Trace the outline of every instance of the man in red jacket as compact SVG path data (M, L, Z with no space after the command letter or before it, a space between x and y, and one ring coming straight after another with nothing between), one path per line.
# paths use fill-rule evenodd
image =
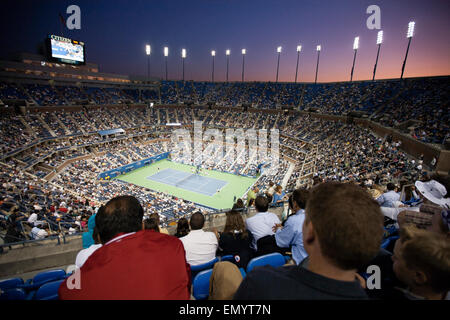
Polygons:
M185 251L182 243L178 238L150 230L142 230L143 209L138 200L131 196L120 196L110 200L96 215L96 224L100 241L104 245L93 253L76 273L64 281L59 288L59 298L65 300L85 300L146 299L167 300L190 299L190 289L191 285L190 268L185 259Z

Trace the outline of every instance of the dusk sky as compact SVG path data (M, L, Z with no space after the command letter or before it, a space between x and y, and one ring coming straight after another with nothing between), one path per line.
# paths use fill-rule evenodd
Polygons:
M215 81L225 81L226 63L225 49L231 49L229 81L240 81L242 64L241 48L246 48L245 81L275 81L277 58L276 47L282 45L279 80L292 82L295 76L296 46L302 44L298 82L314 82L317 53L315 45L322 44L318 82L349 81L353 56L353 40L355 36L360 36L360 48L357 55L353 80L371 80L376 54L376 38L378 30L369 30L366 25L368 5L378 5L381 10L381 28L384 32L384 42L381 49L377 73L377 79L399 77L407 45L406 33L409 21L416 21L415 35L412 40L404 77L450 75L450 0L444 0L283 0L89 0L85 1L47 0L22 1L18 0L1 0L0 5L0 44L0 57L5 58L12 52L37 52L37 44L49 34L61 35L60 12L67 19L66 7L75 3L81 10L81 30L70 30L64 27L63 36L86 42L87 61L98 64L101 72L137 75L147 75L146 42L152 46L151 65L151 76L164 77L163 46L169 46L169 79L181 80L181 49L186 47L185 80L207 81L211 79L211 50L216 50L215 65Z

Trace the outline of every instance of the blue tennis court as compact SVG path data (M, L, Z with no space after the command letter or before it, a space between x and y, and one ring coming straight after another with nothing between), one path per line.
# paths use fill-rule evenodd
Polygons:
M213 196L216 192L224 187L228 182L226 181L220 180L191 173L168 168L161 171L153 175L147 177L146 179L162 183L202 194L209 196Z

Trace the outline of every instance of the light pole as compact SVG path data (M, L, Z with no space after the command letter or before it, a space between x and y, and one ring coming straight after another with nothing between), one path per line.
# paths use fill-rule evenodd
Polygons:
M185 74L184 61L186 57L186 49L182 49L181 53L182 61L182 79L183 83L185 79Z
M350 83L352 80L353 76L354 68L356 57L357 52L359 45L359 37L355 37L353 46L354 54L353 62L351 72Z
M302 47L303 46L299 45L297 47L297 61L296 65L295 80L295 84L297 81L298 69L299 61L299 57Z
M276 79L276 83L278 82L279 66L280 56L282 49L282 47L280 46L278 47L277 48L278 57L277 60L277 66Z
M148 65L148 78L150 78L150 58L151 50L151 46L147 44L146 47L146 54L148 58L147 57Z
M229 62L230 50L228 49L226 50L227 64L226 80L226 82L228 82L229 68Z
M213 50L211 51L212 61L212 82L214 82L214 59L216 52L217 51Z
M317 57L316 71L315 76L315 85L317 82L317 78L318 72L319 62L321 47L321 45L317 45L316 50L318 54Z
M241 50L243 58L242 63L242 83L244 80L244 71L245 61L246 49L242 49L242 52Z
M168 59L169 49L168 47L164 47L165 64L165 76L167 82L168 79Z
M411 21L408 25L407 38L409 39L405 57L402 67L401 76L400 80L401 79L403 79L403 76L406 63L410 46L411 40L413 36L414 32L415 22Z
M374 82L375 78L376 70L379 56L380 50L381 45L383 41L383 32L384 31L380 30L377 35L377 47L378 45L376 60L374 67L373 75L373 79L372 79Z

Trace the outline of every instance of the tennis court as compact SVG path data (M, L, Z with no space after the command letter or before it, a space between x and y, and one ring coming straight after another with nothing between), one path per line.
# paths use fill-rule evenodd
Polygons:
M119 176L114 179L116 179L156 191L161 192L205 206L217 209L227 209L233 206L234 197L239 198L243 196L251 186L255 183L257 179L213 170L208 170L202 169L200 173L194 175L195 167L178 163L165 159Z
M146 178L147 179L166 184L187 190L192 191L209 196L213 196L216 192L224 187L228 182L195 174L168 168Z

